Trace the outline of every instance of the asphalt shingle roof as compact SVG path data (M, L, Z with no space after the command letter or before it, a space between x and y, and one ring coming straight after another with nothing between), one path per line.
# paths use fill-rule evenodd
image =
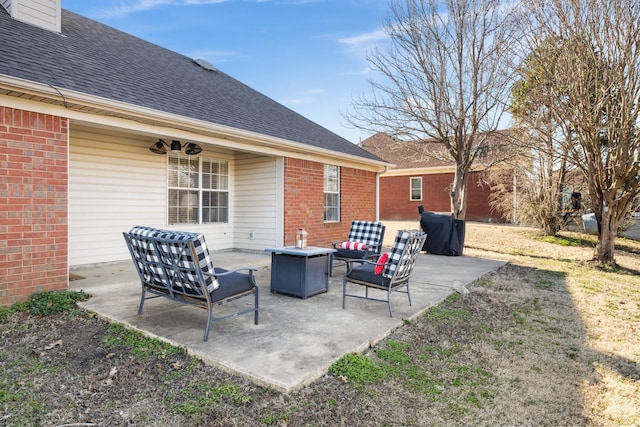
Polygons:
M156 110L283 139L376 161L381 159L334 133L220 71L207 71L195 63L193 59L66 10L62 9L62 33L58 34L14 20L0 6L0 74L71 90Z
M362 147L366 150L388 162L396 165L394 169L408 169L447 166L454 165L454 161L450 159L444 146L440 143L421 141L403 141L397 140L386 134L382 133L378 133L362 141Z
M411 169L454 166L455 162L444 145L433 139L417 140L398 140L384 133L377 133L361 142L362 148L388 162L396 165L394 169ZM478 164L488 164L507 157L505 151L513 148L509 141L513 139L511 130L495 130L497 131L477 134L476 141L486 138L484 142L485 154L477 159Z

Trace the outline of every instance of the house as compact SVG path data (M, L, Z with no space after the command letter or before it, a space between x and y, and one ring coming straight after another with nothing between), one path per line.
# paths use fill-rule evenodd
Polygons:
M348 235L351 219L376 220L377 179L388 163L216 69L208 62L187 57L61 8L61 0L0 0L0 287L0 306L23 300L36 291L66 288L69 267L110 263L130 259L121 233L136 224L204 233L211 251L262 251L267 247L293 244L296 230L307 229L310 245L325 246Z
M398 141L385 133L378 133L362 141L361 146L371 153L384 159L395 166L381 175L379 182L379 216L381 220L419 220L418 206L422 205L425 211L449 214L451 210L449 191L454 178L455 166L443 144L432 141ZM466 215L466 220L477 221L504 221L503 217L491 208L489 200L491 192L490 186L483 180L482 166L470 173L467 193L468 201Z

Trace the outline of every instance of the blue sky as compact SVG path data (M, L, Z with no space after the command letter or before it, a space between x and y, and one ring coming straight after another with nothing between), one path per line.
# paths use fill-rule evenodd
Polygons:
M387 0L104 0L98 1L76 0L62 0L62 7L193 58L204 58L224 72L354 143L366 138L370 135L348 126L342 114L351 108L354 98L369 90L368 79L369 71L365 53L375 46L382 46L386 38L381 30L387 11Z

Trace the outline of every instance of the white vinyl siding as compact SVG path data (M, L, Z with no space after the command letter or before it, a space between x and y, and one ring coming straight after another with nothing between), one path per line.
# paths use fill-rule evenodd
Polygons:
M146 141L135 141L133 136L99 135L87 132L75 131L70 131L69 194L69 265L76 265L109 262L126 259L129 255L121 233L134 225L160 226L165 224L165 208L157 209L158 206L166 206L166 174L165 158L154 155L144 148Z
M282 158L258 156L254 154L238 154L235 158L235 164L234 175L235 179L234 198L235 202L231 209L234 215L237 248L262 251L267 247L281 246L283 237L282 186Z

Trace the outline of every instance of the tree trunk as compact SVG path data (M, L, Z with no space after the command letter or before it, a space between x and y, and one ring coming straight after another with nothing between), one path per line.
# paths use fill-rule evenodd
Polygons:
M551 215L545 222L542 230L545 236L555 236L558 232L560 230L560 226L556 220L556 215Z
M464 220L466 216L467 200L467 190L468 174L466 173L461 165L457 165L450 195L451 211L456 219Z
M599 241L596 247L595 259L604 265L612 266L615 265L614 255L615 243L615 239L617 232L617 222L614 215L612 215L611 210L605 207L602 211L600 223L598 225Z

